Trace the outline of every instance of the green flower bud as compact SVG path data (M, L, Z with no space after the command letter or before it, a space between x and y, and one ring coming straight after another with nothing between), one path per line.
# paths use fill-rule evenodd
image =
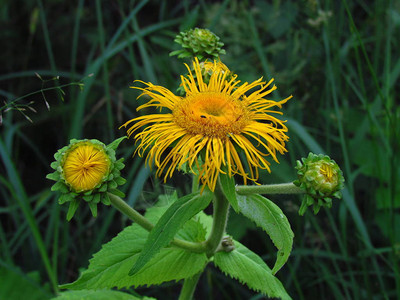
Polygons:
M219 40L221 39L209 30L207 29L194 28L184 32L180 32L176 37L174 41L182 46L183 49L174 51L170 53L170 56L178 55L178 58L184 58L188 57L192 58L196 57L200 60L207 59L218 59L220 54L225 54L225 50L221 49L224 44Z
M45 177L56 182L50 190L60 192L59 204L70 203L67 215L67 221L71 220L81 201L87 202L94 217L97 217L97 203L101 202L106 205L110 205L109 192L119 196L125 196L116 188L120 185L122 185L127 181L120 176L120 170L124 169L123 158L117 161L115 155L115 150L121 141L127 137L123 137L116 140L108 146L99 141L94 139L88 140L87 139L81 140L72 139L69 145L62 148L54 155L56 160L50 166L56 171Z
M344 188L344 180L342 172L339 166L329 156L320 154L319 156L310 152L307 158L302 158L302 162L298 161L296 166L298 179L293 182L294 184L304 190L306 194L302 202L299 212L300 216L304 214L308 206L313 205L314 214L317 214L322 206L330 208L332 205L332 198L341 198L340 190Z

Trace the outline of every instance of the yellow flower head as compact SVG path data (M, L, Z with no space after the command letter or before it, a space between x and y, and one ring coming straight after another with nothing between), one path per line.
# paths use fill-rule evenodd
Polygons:
M165 171L164 181L172 175L175 169L182 168L185 163L192 172L198 175L203 185L207 185L213 192L219 173L226 173L230 176L237 174L241 175L245 182L249 180L256 181L258 177L258 168L270 171L269 164L266 158L270 156L277 162L277 152L282 154L286 153L285 143L288 139L286 134L287 128L284 123L272 114L283 114L271 109L276 106L280 108L292 96L277 102L263 98L276 89L276 85L269 87L273 79L266 83L261 78L251 83L242 83L229 71L219 71L224 69L221 62L214 62L214 71L206 83L203 79L200 62L196 58L193 64L194 75L187 64L189 75L181 77L183 87L185 91L185 97L177 96L164 87L142 82L146 88L132 87L143 91L141 96L146 95L150 97L150 101L138 108L138 110L149 107L167 108L169 113L146 115L134 118L121 126L126 127L132 123L128 130L128 137L142 126L149 125L145 129L134 136L135 140L140 142L136 151L141 155L149 148L146 160L150 167L154 163L157 168L158 177ZM238 150L243 153L246 163L242 162Z
M55 171L47 175L46 178L56 181L51 188L52 191L57 191L61 194L58 200L59 204L70 203L67 215L67 220L71 220L81 202L88 203L93 216L97 216L97 204L100 202L106 205L110 205L109 193L121 196L125 196L117 188L125 183L125 179L121 178L120 171L124 168L123 158L116 160L115 152L120 142L127 137L122 137L107 145L95 139L87 140L89 139L80 140L72 139L68 145L58 150L54 155L55 161L50 165Z
M100 145L85 141L83 141L75 144L73 148L68 151L65 156L62 163L62 167L64 174L65 181L71 188L77 192L88 191L93 189L107 178L110 166L110 160L104 148Z

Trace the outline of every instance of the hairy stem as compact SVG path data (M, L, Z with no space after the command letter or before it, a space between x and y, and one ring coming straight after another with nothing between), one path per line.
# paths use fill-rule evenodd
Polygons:
M221 188L219 179L214 194L215 195L213 203L213 223L212 227L211 232L208 238L203 244L205 247L207 256L212 257L219 247L223 238L225 231L227 223L229 210L230 205ZM185 278L183 286L180 295L179 300L191 300L202 272L200 272L190 278Z
M256 194L301 194L305 192L300 188L295 185L291 182L290 183L274 184L267 185L251 186L236 186L236 192L241 195Z
M226 229L227 222L229 210L229 203L221 188L219 180L215 190L215 197L213 203L214 207L213 208L213 223L211 232L208 238L205 243L207 248L207 256L209 257L213 256L216 250L220 244Z

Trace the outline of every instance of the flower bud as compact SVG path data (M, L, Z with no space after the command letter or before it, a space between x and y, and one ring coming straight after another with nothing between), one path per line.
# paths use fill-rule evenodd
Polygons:
M200 60L207 59L215 59L220 57L218 55L225 54L225 50L221 49L224 44L219 40L221 39L209 30L207 29L194 28L196 29L191 29L184 32L180 32L176 37L174 41L182 46L183 49L174 51L170 53L170 56L178 55L178 58L185 58L187 57L192 58L196 57Z
M302 162L298 161L296 166L298 179L293 182L295 185L303 189L306 193L301 205L299 212L300 216L304 214L308 206L313 205L314 213L315 215L320 210L321 206L325 206L329 208L332 206L332 197L341 198L340 190L344 188L344 179L341 170L334 160L330 159L330 157L326 155L309 153L308 158L302 158Z
M112 193L119 196L125 196L116 188L120 185L124 184L125 180L120 175L120 171L124 166L121 159L117 161L115 155L115 150L121 141L127 137L123 137L116 140L108 146L97 140L93 139L76 140L76 139L71 140L69 145L62 148L54 155L56 160L50 166L56 171L45 177L56 182L50 190L60 192L59 204L70 202L69 209L67 215L67 221L71 220L81 201L87 202L94 217L97 217L97 203L101 202L106 205L110 205L109 197L107 193Z

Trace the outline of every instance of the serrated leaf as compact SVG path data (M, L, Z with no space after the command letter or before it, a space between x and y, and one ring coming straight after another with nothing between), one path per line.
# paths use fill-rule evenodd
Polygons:
M294 234L286 217L280 208L267 198L257 194L245 196L238 196L238 205L242 214L254 222L258 226L262 228L270 237L275 246L278 248L277 259L273 268L274 275L286 262L292 249Z
M167 246L182 226L190 219L200 211L206 208L213 198L213 194L209 190L204 190L202 194L198 193L188 195L180 198L171 205L165 212L150 233L147 241L139 258L133 266L128 275L132 275L136 273L163 247Z
M88 270L84 271L80 277L73 283L62 285L61 288L65 288L77 290L84 289L93 289L117 287L118 288L159 284L166 281L179 280L190 277L199 272L203 269L208 260L204 253L196 253L190 252L174 247L161 249L159 253L154 256L142 269L133 276L127 276L131 267L138 259L148 236L148 232L136 224L134 224L126 228L111 241L103 246L101 250L93 256L90 262ZM184 235L189 236L193 228L183 228L182 231L189 231Z
M197 215L196 215L194 219L196 220L202 225L206 232L206 235L210 234L212 229L213 219L211 216L206 214L202 211Z
M271 270L259 256L238 242L234 240L235 249L230 252L217 252L214 256L214 264L224 273L236 279L243 284L245 284L251 289L269 296L270 297L275 297L283 299L291 299L285 290L281 282L273 275Z
M231 177L227 174L220 174L219 178L222 189L225 196L235 211L235 212L239 212L238 199L237 201L235 186L235 182L233 177Z
M119 291L107 290L82 290L78 291L70 291L62 292L56 297L52 300L107 300L111 299L116 300L144 300L148 299L149 300L154 298L143 297L138 297L125 293Z

